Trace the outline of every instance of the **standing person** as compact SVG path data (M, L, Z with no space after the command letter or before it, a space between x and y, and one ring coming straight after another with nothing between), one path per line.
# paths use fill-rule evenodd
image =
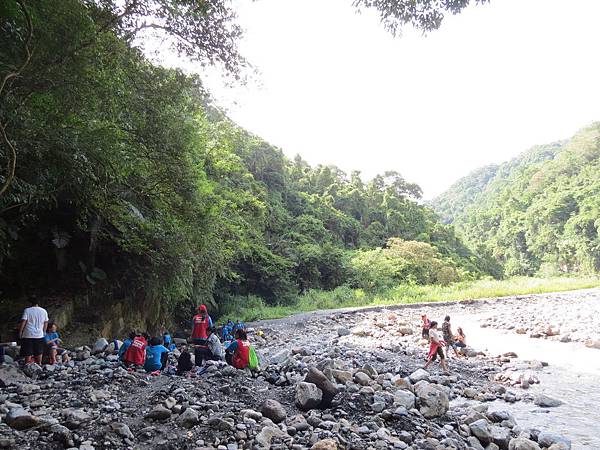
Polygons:
M207 311L207 307L203 304L198 307L199 313L193 317L192 340L194 344L201 345L206 345L206 341L208 337L207 329L213 326L212 320Z
M437 321L431 321L430 324L429 334L430 346L427 363L425 364L424 369L427 369L432 362L436 360L437 356L441 357L440 358L440 363L443 369L445 374L450 374L447 366L445 357L444 352L442 348L444 345L444 341L440 339L438 332L437 325Z
M449 348L452 348L456 357L460 357L460 355L457 350L457 349L454 345L454 337L451 328L450 320L450 316L447 315L444 320L442 327L443 338L446 344L446 357L450 356L449 355Z
M421 315L422 323L422 338L428 340L429 340L429 333L430 325L431 323L426 314Z
M246 330L240 329L236 332L235 339L229 346L226 351L226 359L227 363L238 369L243 369L247 367L249 363L250 342L248 340Z
M145 333L144 334L135 336L131 344L125 352L123 360L126 366L133 365L139 366L143 366L145 362L146 353L147 341Z
M41 366L42 359L46 343L44 338L49 320L46 309L40 307L36 298L31 299L31 306L25 309L22 316L19 329L19 337L21 340L21 356L26 357L26 365L34 361Z

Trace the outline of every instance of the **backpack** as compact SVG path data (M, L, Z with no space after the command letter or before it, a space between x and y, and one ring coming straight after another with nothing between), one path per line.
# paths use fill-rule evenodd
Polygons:
M252 370L257 370L259 367L259 360L253 346L251 346L249 352L249 357L248 368Z

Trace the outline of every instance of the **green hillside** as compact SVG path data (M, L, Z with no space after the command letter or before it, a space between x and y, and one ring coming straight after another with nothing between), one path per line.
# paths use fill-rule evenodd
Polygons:
M503 266L505 275L525 275L557 273L596 273L600 268L600 123L595 123L582 130L567 141L532 148L513 160L498 166L494 176L486 182L483 169L459 181L448 191L433 201L432 205L444 218L452 221L459 232L477 253L490 255Z

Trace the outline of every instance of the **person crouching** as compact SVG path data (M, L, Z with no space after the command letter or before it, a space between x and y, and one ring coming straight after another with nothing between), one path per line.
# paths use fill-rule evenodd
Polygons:
M229 346L226 351L226 359L227 363L238 369L243 369L249 366L249 356L251 344L248 340L246 331L243 329L238 329L235 335L235 339Z
M220 341L215 327L209 327L207 330L207 335L206 346L200 346L196 347L195 352L195 362L196 366L201 366L204 360L219 360L223 359L223 348Z

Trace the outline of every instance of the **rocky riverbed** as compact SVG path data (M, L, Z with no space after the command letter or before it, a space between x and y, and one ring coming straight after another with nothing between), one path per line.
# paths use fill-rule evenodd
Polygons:
M514 351L499 355L471 350L469 358L450 359L451 375L443 375L438 365L422 371L427 345L420 339L419 318L422 311L439 320L445 315L476 315L484 327L518 326L514 322L521 318L531 329L548 324L568 329L570 335L584 343L590 336L577 333L578 314L552 322L535 322L525 320L545 299L514 299L494 303L486 302L401 308L393 310L355 311L310 314L256 324L265 331L264 337L251 336L263 363L259 372L239 371L220 363L210 364L205 374L192 378L129 372L120 367L110 348L92 355L91 349L79 348L74 363L24 372L12 363L0 367L0 448L37 449L79 448L83 450L129 448L188 449L416 449L555 450L572 448L570 440L549 427L528 427L520 425L510 412L513 405L527 404L540 410L559 408L562 402L543 391L543 382L532 392L546 365L541 361L524 361ZM598 292L585 291L582 310L598 304ZM523 309L517 316L505 311L503 304L514 306L521 301ZM547 309L562 304L549 296Z

